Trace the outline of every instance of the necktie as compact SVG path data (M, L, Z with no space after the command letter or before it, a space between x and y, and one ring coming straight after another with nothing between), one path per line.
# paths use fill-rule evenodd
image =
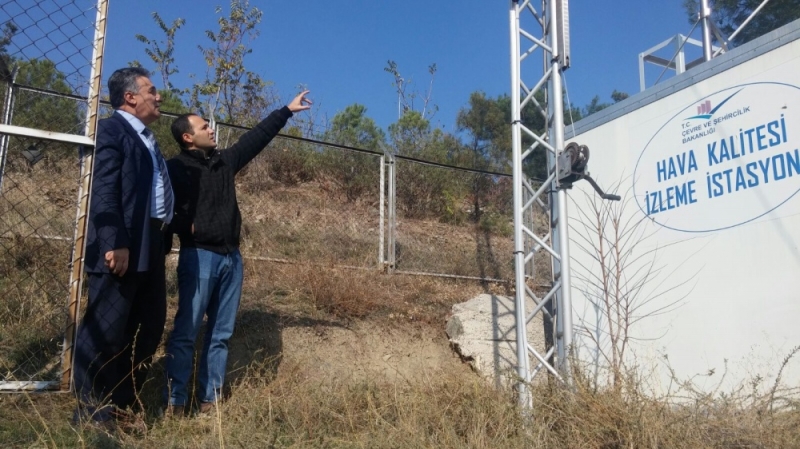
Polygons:
M173 204L174 206L173 192L165 161L155 138L153 134L150 130L145 128L143 133L153 146L155 158L159 166L159 170L164 189L164 194L165 222L170 223L173 213Z

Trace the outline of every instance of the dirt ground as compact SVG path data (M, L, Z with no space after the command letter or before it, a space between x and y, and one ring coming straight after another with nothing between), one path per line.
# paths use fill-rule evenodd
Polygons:
M290 327L284 333L285 361L301 363L311 368L303 374L311 377L318 376L346 381L363 379L377 376L389 382L416 381L448 372L460 371L469 372L469 367L463 363L450 347L443 330L439 332L421 328L404 331L382 328L369 323L361 323L351 328L320 328Z
M475 375L451 348L442 323L441 330L429 325L411 324L405 328L382 325L368 321L359 321L343 325L337 322L279 318L273 315L260 315L251 311L240 316L237 331L232 342L229 365L231 383L244 376L249 376L248 369L262 362L271 361L270 371L278 376L302 376L305 381L317 382L334 381L338 384L370 380L392 383L414 383L445 374Z

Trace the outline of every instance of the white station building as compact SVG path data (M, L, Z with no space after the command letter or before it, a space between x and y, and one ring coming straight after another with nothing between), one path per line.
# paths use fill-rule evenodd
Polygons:
M796 386L800 380L800 353L784 362L800 343L800 97L800 21L796 21L633 96L567 128L568 141L589 147L592 156L588 170L605 191L622 195L622 202L602 202L587 183L576 183L569 196L574 336L581 359L593 365L607 366L613 337L629 362L635 361L638 372L649 378L655 390L674 390L674 380L691 380L696 387L708 391L727 391L761 376L764 387L771 387L779 371L784 385ZM622 309L605 307L604 290L622 299ZM618 257L608 253L608 245L618 239L623 251ZM615 235L614 218L619 217L619 229L627 234ZM605 260L605 276L599 258L601 243ZM604 240L599 239L598 222L605 227Z

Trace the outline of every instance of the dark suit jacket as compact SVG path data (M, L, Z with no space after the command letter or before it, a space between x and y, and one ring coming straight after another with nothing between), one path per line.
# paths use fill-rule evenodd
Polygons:
M98 125L91 192L85 264L85 271L95 273L108 273L104 258L106 252L113 249L128 248L130 255L128 271L146 272L149 268L150 200L154 167L149 150L133 128L123 116L115 112L111 117L99 121Z

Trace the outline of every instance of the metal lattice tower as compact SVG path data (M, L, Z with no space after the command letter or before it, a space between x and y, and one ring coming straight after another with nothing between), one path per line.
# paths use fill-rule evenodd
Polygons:
M531 397L528 386L534 376L545 370L560 380L568 380L568 355L572 342L572 329L567 211L567 192L559 187L558 160L564 149L564 109L562 91L562 71L569 66L568 0L542 0L540 5L535 5L529 0L511 0L510 5L510 22L513 174L514 180L514 239L518 373L520 380L518 392L520 404L524 407L531 407ZM525 267L535 257L551 257L553 269L552 284L547 294L540 297L534 291L533 285L525 274ZM523 164L537 148L544 148L547 154L548 177L537 189L523 173ZM538 314L545 314L545 323L552 322L552 326L546 325L545 334L552 334L553 345L544 352L538 351L527 342L527 324ZM549 234L543 236L537 235L533 227L523 222L523 217L536 207L542 207L550 218ZM522 109L531 102L546 118L546 127L542 133L527 128L522 122ZM523 134L534 142L528 148L523 148ZM532 300L535 305L532 311L526 311L527 300ZM543 68L532 56L542 54Z

